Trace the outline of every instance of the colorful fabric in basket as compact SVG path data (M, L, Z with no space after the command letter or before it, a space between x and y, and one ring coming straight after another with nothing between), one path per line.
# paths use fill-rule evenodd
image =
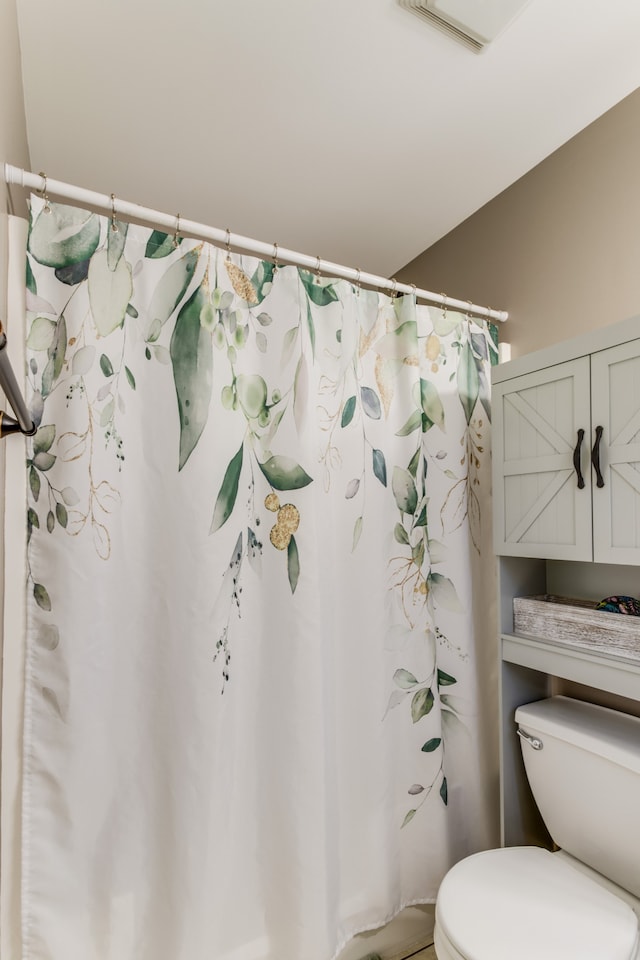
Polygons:
M604 599L597 604L596 609L637 616L640 616L640 600L634 598L629 596L611 596Z

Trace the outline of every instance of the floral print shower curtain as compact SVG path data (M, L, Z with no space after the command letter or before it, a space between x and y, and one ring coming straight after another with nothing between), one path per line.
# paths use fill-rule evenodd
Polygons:
M413 296L390 297L292 266L281 266L33 197L27 256L27 392L38 430L27 446L27 632L22 849L23 960L329 960L357 932L380 925L406 904L433 901L443 874L455 859L494 841L491 782L482 743L492 682L482 644L491 643L489 549L490 366L497 354L496 331L460 314L417 305Z

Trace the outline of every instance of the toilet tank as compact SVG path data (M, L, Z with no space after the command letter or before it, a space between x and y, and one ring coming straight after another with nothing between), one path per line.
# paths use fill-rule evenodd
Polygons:
M534 797L551 836L558 846L634 895L640 898L640 718L566 697L559 696L518 707L515 716L518 732L541 742L541 748L537 749L521 736L522 751L527 775Z

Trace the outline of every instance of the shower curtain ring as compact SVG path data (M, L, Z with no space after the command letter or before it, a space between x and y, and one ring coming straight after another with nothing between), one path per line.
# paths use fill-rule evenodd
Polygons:
M111 193L110 197L111 199L111 228L113 232L118 232L119 228L116 219L116 215L115 202L116 198L114 193Z
M356 286L357 287L356 294L359 298L360 294L361 288L361 272L360 267L356 268L357 273Z
M321 274L321 259L318 255L316 258L316 265L315 274L317 278L320 278Z
M180 234L180 212L176 216L176 223L175 230L173 238L173 245L176 249L181 241Z
M227 226L226 231L226 239L225 243L226 251L227 257L226 255L226 260L230 263L230 248L231 234L229 229Z
M273 255L274 271L274 275L278 271L279 267L278 256L278 246L277 242L274 242L273 247Z
M47 174L41 171L39 175L43 178L43 185L40 191L38 191L40 195L44 200L44 206L43 211L48 214L51 210L48 194L47 196Z
M447 295L443 292L442 291L440 295L443 299L442 304L442 309L443 319L446 319L447 311Z
M469 299L467 302L469 306L468 307L466 315L468 321L472 320L471 319L471 311L473 307L473 302Z
M397 296L397 280L396 278L392 278L392 287L390 295L391 299L395 299Z
M413 293L413 298L417 305L417 287L415 283L412 283L411 285Z

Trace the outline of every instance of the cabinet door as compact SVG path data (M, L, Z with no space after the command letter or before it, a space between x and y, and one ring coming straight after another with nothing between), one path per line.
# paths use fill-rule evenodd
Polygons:
M493 429L494 483L494 551L500 555L546 557L551 559L592 560L591 483L589 466L590 406L589 357L584 357L494 385L493 395L494 423ZM580 430L584 430L584 439L579 451L578 460L585 484L579 488L573 460Z
M594 559L601 562L624 564L640 564L640 339L592 355L592 405L593 445L597 426L603 427L599 451L599 456L603 485L597 487L595 471L592 476Z

